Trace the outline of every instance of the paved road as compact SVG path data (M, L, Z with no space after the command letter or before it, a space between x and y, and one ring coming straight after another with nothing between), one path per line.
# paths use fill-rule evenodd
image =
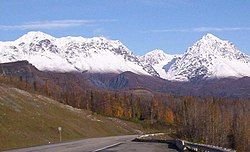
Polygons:
M174 150L170 148L168 144L156 143L146 143L132 142L133 139L138 136L136 135L129 135L125 136L118 136L110 137L96 138L86 139L82 140L56 144L46 145L21 149L11 150L7 152L98 152L117 152L115 151L127 152L131 151L136 152L146 152L144 151L151 152L149 151L156 152L174 152ZM108 148L108 147L112 145L112 147Z
M102 150L99 152L177 152L176 147L173 145L169 143L159 143L141 142L127 142L113 147Z

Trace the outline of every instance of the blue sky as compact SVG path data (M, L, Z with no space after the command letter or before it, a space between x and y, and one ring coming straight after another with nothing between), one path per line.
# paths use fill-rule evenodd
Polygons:
M0 41L14 40L29 31L41 31L57 37L70 35L87 37L100 36L104 36L113 39L118 39L123 42L126 46L137 54L143 54L153 49L162 49L171 54L182 53L203 35L207 33L211 33L223 39L227 39L234 43L242 51L250 55L250 1L246 0L0 0Z

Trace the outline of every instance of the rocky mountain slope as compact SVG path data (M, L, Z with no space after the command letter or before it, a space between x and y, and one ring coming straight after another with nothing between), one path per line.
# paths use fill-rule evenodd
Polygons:
M225 78L229 77L240 78L246 76L250 76L250 57L247 55L241 52L229 41L222 40L211 34L208 34L204 36L191 47L190 46L183 55L170 55L161 50L154 50L142 56L137 56L118 40L110 40L103 37L86 38L80 37L69 37L56 38L41 32L29 32L18 39L10 42L0 42L0 63L11 62L15 61L26 60L38 69L42 71L67 72L90 73L108 74L109 73L119 74L128 71L141 75L154 76L173 81L196 81L213 78Z
M250 76L250 57L247 55L239 51L235 46L235 45L228 41L222 40L211 34L208 34L203 37L191 47L189 47L184 55L173 63L167 72L167 80L188 81L196 81L201 79L214 78L237 77L237 78L246 76Z
M104 73L119 73L129 71L139 74L146 75L151 75L158 76L158 74L150 65L146 65L142 64L136 56L125 46L119 41L115 40L110 40L103 37L86 38L80 37L69 37L56 38L44 33L40 32L29 32L18 39L14 41L8 42L0 42L0 63L17 61L22 60L26 60L35 66L40 70L70 72L74 71L77 72Z
M160 77L166 79L167 77L167 72L169 67L174 63L176 59L180 57L182 55L173 55L167 54L162 50L156 49L140 57L140 61L145 64L149 64L150 65L156 70Z

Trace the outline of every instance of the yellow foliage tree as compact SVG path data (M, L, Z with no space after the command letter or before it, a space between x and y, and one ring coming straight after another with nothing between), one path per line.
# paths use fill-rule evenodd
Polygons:
M174 122L174 116L173 112L170 108L166 108L166 110L165 115L166 113L165 118L166 123L171 124L175 123Z

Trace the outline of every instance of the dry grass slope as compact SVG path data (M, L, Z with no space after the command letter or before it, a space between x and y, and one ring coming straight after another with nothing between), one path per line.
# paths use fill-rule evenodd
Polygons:
M139 133L136 131L141 130L141 126L134 123L106 117L94 114L88 111L73 108L62 104L56 101L40 95L30 93L0 83L0 151L3 150L15 148L31 146L58 142L59 136L57 129L60 125L63 129L62 134L63 141L70 140L74 140L82 138L97 137Z

